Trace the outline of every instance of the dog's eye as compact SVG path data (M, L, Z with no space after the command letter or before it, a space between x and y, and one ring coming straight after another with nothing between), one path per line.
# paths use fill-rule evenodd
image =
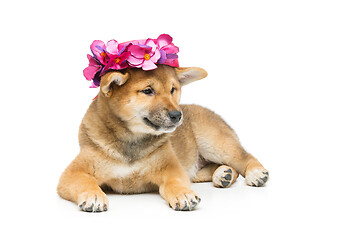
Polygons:
M142 92L147 95L153 95L155 93L153 89L149 88L147 88L141 91Z
M171 92L172 95L176 89L175 87L172 87Z

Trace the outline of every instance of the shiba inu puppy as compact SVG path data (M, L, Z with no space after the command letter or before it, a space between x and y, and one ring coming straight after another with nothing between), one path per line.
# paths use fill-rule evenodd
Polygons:
M80 153L66 169L61 176L57 189L60 196L78 204L81 210L91 212L105 211L109 208L108 198L101 188L106 186L119 193L138 193L158 191L174 210L194 210L201 200L190 187L190 182L212 181L216 187L229 187L237 178L239 173L244 176L247 184L253 186L263 186L268 178L268 171L251 155L242 148L235 133L219 116L207 109L196 105L179 105L182 86L207 76L206 71L200 68L176 68L160 64L155 70L148 71L132 68L119 71L111 71L102 76L99 95L91 104L82 121L79 132Z

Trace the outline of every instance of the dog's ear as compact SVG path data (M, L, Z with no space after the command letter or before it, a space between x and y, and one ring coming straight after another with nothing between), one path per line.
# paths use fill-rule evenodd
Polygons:
M120 86L124 84L129 78L129 73L126 73L124 74L120 72L116 71L112 72L107 73L101 77L100 86L101 90L104 94L106 97L110 97L112 93L112 85L115 84L119 85Z
M204 69L195 67L190 67L192 68L176 68L175 71L179 81L181 85L182 86L186 85L190 83L201 79L206 77L207 76L207 72Z

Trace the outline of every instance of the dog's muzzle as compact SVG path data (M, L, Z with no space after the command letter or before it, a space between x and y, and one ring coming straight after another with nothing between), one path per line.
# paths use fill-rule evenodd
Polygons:
M182 112L176 110L172 111L167 111L161 110L163 111L158 111L153 113L148 116L143 118L145 124L157 131L166 131L164 132L176 130L175 129L182 123Z

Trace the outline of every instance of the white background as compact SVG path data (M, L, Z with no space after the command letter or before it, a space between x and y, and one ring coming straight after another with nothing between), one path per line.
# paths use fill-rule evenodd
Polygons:
M264 239L359 239L360 113L359 109L360 97L360 7L358 1L318 1L314 0L282 1L119 1L2 1L0 5L1 87L0 102L1 174L1 229L2 239ZM91 89L81 72L88 64L86 56L92 41L116 39L120 42L157 36L163 33L169 33L180 48L179 58L181 66L196 66L205 68L209 74L207 78L183 88L182 103L196 103L210 108L221 115L236 130L244 147L259 159L270 172L270 180L264 188L247 187L241 177L230 189L215 189L211 183L193 184L193 188L203 198L198 210L191 212L173 212L158 194L125 195L111 195L109 212L94 214L80 212L75 204L60 199L55 192L59 175L78 153L77 131L82 118L98 89Z

